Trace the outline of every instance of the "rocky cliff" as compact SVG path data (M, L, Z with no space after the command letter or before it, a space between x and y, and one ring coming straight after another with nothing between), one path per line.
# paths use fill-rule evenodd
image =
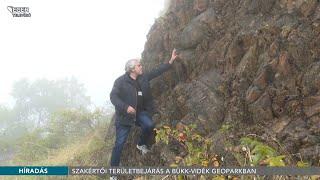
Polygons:
M291 157L291 163L301 159L308 162L319 167L320 153L320 4L318 0L171 0L163 16L157 19L149 32L142 57L142 62L146 71L169 59L171 50L176 46L182 59L176 61L172 69L152 82L153 92L158 112L154 117L157 126L168 125L174 128L178 125L196 123L199 134L213 140L212 152L225 157L224 165L239 165L234 159L225 142L237 146L240 138L250 134L258 137L263 141L276 149L281 153ZM172 145L166 146L154 144L150 154L142 157L135 147L136 140L139 133L139 129L134 129L123 152L122 165L130 166L153 165L169 165L171 160L177 155ZM221 134L219 129L227 123L231 128Z

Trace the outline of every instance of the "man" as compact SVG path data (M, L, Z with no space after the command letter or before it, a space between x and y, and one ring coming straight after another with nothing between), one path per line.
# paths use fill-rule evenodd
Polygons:
M119 166L121 153L130 131L130 128L134 125L138 125L143 129L137 147L144 155L149 151L146 144L154 128L154 124L151 116L153 112L153 101L149 81L160 75L164 72L170 69L172 63L176 60L178 56L175 49L172 52L171 58L168 63L162 64L157 68L147 73L143 73L142 67L138 59L131 59L126 63L125 68L126 73L115 80L113 88L110 94L110 99L116 110L115 116L116 136L115 144L112 153L111 162L111 166Z

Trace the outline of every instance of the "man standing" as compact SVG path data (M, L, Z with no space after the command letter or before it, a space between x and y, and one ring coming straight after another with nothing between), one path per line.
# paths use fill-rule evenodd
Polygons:
M126 73L115 80L113 88L110 94L110 99L116 110L115 116L116 136L115 144L112 153L111 162L111 166L119 166L121 153L130 131L131 126L136 125L141 126L142 132L137 147L143 154L147 153L149 151L146 144L154 128L154 123L151 116L153 112L153 101L149 81L160 75L164 72L170 69L172 63L176 60L178 56L175 49L172 52L171 58L168 63L162 64L157 68L147 73L143 73L142 67L138 59L131 59L126 63L125 68Z

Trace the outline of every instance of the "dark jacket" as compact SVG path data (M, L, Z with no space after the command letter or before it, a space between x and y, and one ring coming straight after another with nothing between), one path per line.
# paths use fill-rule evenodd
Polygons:
M131 114L127 113L127 109L130 105L137 110L137 92L135 84L133 79L131 79L128 73L124 74L115 80L114 85L110 94L110 99L112 103L115 107L116 113L116 117L115 121L119 121L123 125L127 125L131 126L135 124L136 115ZM154 111L152 94L150 88L150 80L151 80L160 75L164 72L171 68L171 64L162 64L157 68L151 71L138 76L137 80L141 87L142 92L143 96L143 106L148 113L152 115Z

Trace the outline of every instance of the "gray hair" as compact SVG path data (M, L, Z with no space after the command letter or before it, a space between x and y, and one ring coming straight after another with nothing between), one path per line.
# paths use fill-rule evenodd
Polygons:
M131 59L127 61L125 65L125 71L128 73L130 73L134 68L136 64L136 62L139 62L139 59Z

